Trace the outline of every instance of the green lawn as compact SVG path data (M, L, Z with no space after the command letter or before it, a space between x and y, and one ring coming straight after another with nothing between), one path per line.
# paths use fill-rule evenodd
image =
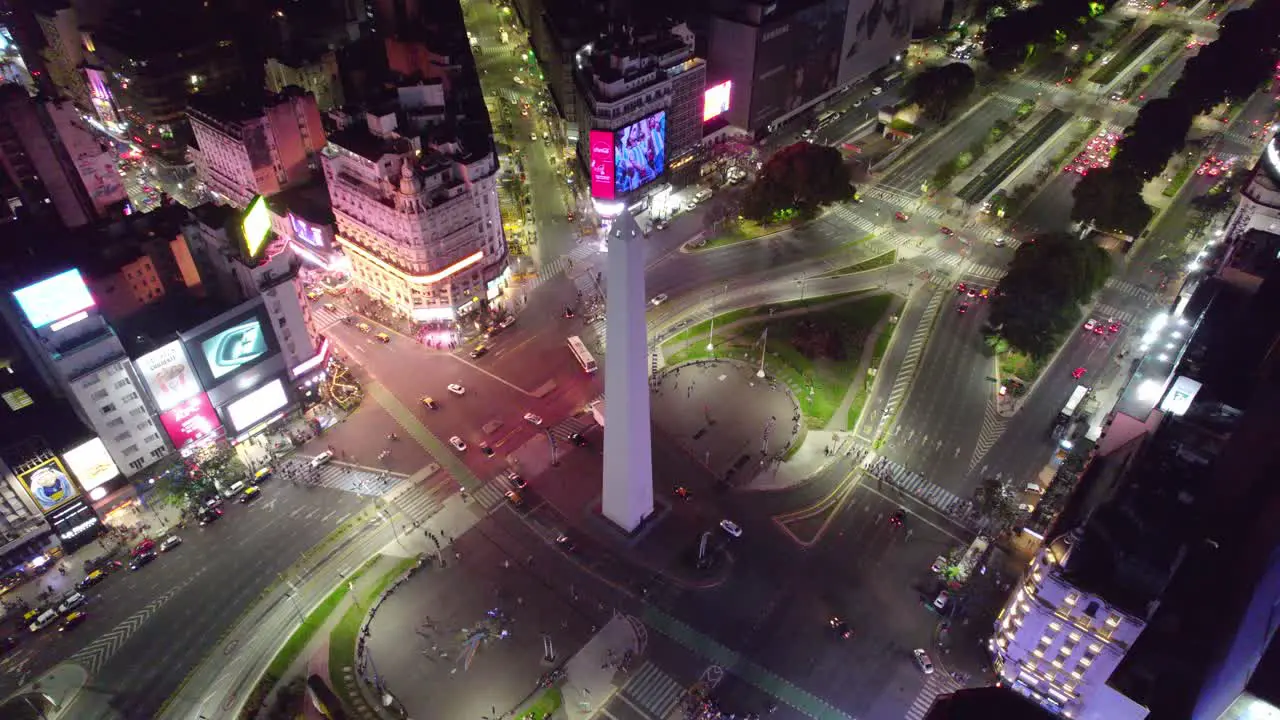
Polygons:
M559 688L553 687L545 690L540 694L516 716L517 720L543 720L549 717L563 705L563 697Z
M1025 354L1009 349L999 354L999 365L1002 379L1011 376L1015 376L1028 384L1032 383L1043 369L1039 361Z
M744 219L727 223L725 227L714 236L707 239L704 245L697 249L710 249L758 238L768 234L784 230L789 227L789 223L763 224Z
M363 706L363 700L348 696L342 671L344 667L354 667L357 635L373 601L402 574L417 562L417 558L403 558L386 571L370 586L358 589L352 596L353 603L349 606L330 632L329 655L329 666L330 684L348 709ZM375 556L369 563L376 562L379 556Z
M847 428L852 431L856 427L875 380L874 376L868 374L864 379L863 385L859 389L849 409L847 421ZM886 325L877 337L869 367L878 370L892 340L897 324L893 323Z
M891 265L896 261L896 250L890 250L881 254L850 265L844 266L822 274L818 277L830 277L857 273L872 270Z
M768 329L765 365L766 372L787 384L796 395L809 427L823 427L833 416L851 382L861 356L862 338L884 314L892 299L888 294L857 293L844 302L792 316L769 318L767 307L756 308L744 317L752 321L714 336L714 349L708 352L696 327L668 342L667 360L672 364L711 357L732 357L750 362L758 362L760 357L759 341L767 325ZM770 306L781 310L833 302L832 296ZM802 352L800 347L816 344L815 338L823 339L822 348L835 356L818 356L815 351ZM682 349L676 350L686 337L699 338Z

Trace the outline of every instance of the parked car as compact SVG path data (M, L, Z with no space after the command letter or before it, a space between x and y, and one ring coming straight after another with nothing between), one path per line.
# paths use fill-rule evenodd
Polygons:
M934 670L932 663L927 653L924 649L915 649L913 652L913 657L917 665L924 674L932 674Z
M457 451L462 452L467 449L466 443L458 436L451 436L449 440L450 445L454 447Z
M129 565L130 571L135 571L140 569L155 560L157 556L156 552L152 550L147 551L135 556Z
M742 536L743 532L742 528L735 523L727 519L720 520L719 526L727 533L735 538L739 538Z
M161 552L166 552L180 545L182 541L181 537L174 535L168 535L161 542L159 548Z
M58 608L58 614L64 614L79 607L85 603L87 599L84 595L77 591L72 591L64 594Z

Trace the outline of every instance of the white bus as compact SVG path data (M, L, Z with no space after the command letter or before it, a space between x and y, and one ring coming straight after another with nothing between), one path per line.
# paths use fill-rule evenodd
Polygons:
M586 373L592 373L596 372L598 368L596 361L587 349L585 345L578 336L570 336L568 339L568 346L577 361Z

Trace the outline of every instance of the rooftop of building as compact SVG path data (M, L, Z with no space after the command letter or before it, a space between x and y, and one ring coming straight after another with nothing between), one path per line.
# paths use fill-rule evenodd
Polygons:
M590 54L586 58L582 70L593 75L601 82L610 83L642 76L675 64L674 62L663 62L663 58L682 51L692 50L687 40L671 31L675 23L669 20L653 18L640 25L629 25L612 28L592 41Z
M6 225L6 251L0 262L0 275L10 287L20 286L70 267L77 267L88 277L99 277L112 274L147 253L146 243L157 240L166 241L174 239L180 232L187 210L179 205L169 204L147 213L140 213L71 230L28 219L14 221Z
M106 17L110 19L92 30L95 45L110 48L136 61L170 57L200 57L200 47L216 45L230 48L243 32L229 12L226 4L201 2L186 0L134 0Z
M178 333L187 331L237 306L241 302L209 296L201 296L181 290L168 293L160 300L144 305L134 313L113 321L113 328L129 356L135 358L159 348L176 339Z
M400 136L381 136L369 131L368 126L358 121L344 128L327 134L328 142L372 162L377 163L385 154L402 155L412 151L413 147L410 139Z
M1083 509L1084 520L1060 541L1070 546L1061 570L1064 579L1081 589L1101 597L1125 613L1147 619L1181 561L1197 509L1195 500L1203 494L1210 475L1210 465L1225 445L1236 418L1220 413L1216 404L1196 402L1183 417L1168 415L1127 468L1125 477L1104 500L1092 507ZM1094 458L1093 463L1106 463L1106 459Z
M290 213L302 219L317 225L332 225L335 221L327 185L323 174L318 173L309 182L291 187L267 198L268 205L278 214Z
M937 696L924 720L989 720L994 717L1003 720L1052 720L1059 717L1018 693L1006 687L983 687L958 690L952 693Z
M261 117L267 108L288 100L309 95L308 91L295 86L288 86L277 93L261 88L245 88L223 92L209 93L199 93L190 97L188 111L203 115L220 123L231 124L250 121Z

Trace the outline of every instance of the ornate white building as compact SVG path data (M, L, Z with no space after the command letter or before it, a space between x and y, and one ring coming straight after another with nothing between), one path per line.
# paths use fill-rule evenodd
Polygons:
M395 110L368 114L331 136L321 157L338 230L337 240L351 262L354 281L361 289L417 321L454 320L487 305L500 304L509 273L496 187L497 159L485 122L460 131L445 121L443 86L429 82L401 89Z

